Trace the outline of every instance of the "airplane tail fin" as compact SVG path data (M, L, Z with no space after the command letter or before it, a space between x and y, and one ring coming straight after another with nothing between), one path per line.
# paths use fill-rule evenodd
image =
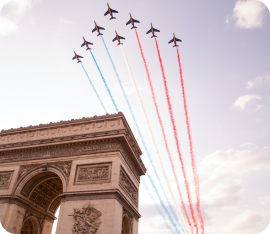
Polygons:
M151 38L156 37L158 36L154 35L152 36L151 37Z
M81 63L81 61L79 59L77 63Z
M172 47L179 47L179 45L175 45Z
M137 28L136 26L132 26L132 28L130 29Z
M97 36L102 35L103 35L103 34L99 32Z
M91 50L91 48L89 47L85 50Z
M110 20L115 19L116 19L116 18L112 16L110 19Z
M122 45L124 44L119 42L117 45Z

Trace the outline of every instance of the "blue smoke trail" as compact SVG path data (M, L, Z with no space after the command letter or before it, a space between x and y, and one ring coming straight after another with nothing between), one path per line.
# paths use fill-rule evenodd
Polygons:
M90 83L95 92L95 93L99 100L105 112L108 113L102 101L95 88L89 76L88 75L88 74L85 69L81 61L81 65Z
M168 229L174 234L175 234L174 229L173 231L167 222L165 215L164 215L157 204L155 204L155 208L157 209L159 213L162 217L164 221L167 228ZM155 200L150 191L148 187L144 181L144 178L142 181L142 185L143 184L145 188L148 193L148 194L154 203L155 203Z
M95 63L97 68L104 83L107 90L112 101L117 112L118 112L118 109L116 104L111 93L109 88L103 75L102 74L102 73L99 67L93 54L91 50L89 50Z
M125 99L127 103L131 114L134 121L141 140L143 144L146 151L147 155L154 170L156 176L159 182L161 188L169 205L171 211L176 219L177 220L176 215L174 211L170 205L169 199L168 198L161 183L160 179L154 166L151 155L150 154L143 138L139 127L133 111L132 109L129 101L118 74L115 66L112 59L108 49L104 40L102 36L101 36L103 43L106 49L107 53L109 57L115 73L122 91L124 95ZM179 231L176 225L171 217L169 212L167 213L169 216L170 220L175 228L176 228L178 233L179 233ZM155 190L157 193L160 199L160 202L164 203L163 202L160 197L156 189L155 187ZM154 186L155 186L153 183L151 184ZM179 224L181 228L183 227Z

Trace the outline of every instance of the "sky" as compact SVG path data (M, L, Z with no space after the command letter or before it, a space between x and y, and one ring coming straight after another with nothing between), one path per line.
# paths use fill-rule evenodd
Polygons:
M175 195L179 201L177 190L153 102L146 74L135 34L126 23L129 19L129 13L140 22L137 30L148 66L175 166L178 174L186 206L187 200L167 105L160 66L154 40L146 33L150 28L150 23L161 32L156 34L167 81L182 154L191 189L193 206L196 202L192 172L176 49L167 43L172 39L173 33L182 41L179 46L193 144L200 184L200 201L205 227L205 234L255 234L263 232L270 222L270 188L269 184L270 170L270 45L270 14L266 6L261 2L253 0L206 0L200 1L166 0L109 1L110 6L119 12L114 20L109 20L109 16L103 17L107 10L106 1L76 0L2 0L0 6L3 6L0 16L0 129L7 129L105 114L81 66L72 59L74 50L83 57L83 64L110 114L116 112L89 52L82 48L82 36L94 44L92 50L120 111L124 113L143 152L142 158L150 175L152 175L166 207L173 205L172 198L168 204L156 178L117 80L101 39L92 32L95 20L99 26L104 27L103 36L120 77L147 146L165 189L167 189L149 132L144 118L120 46L111 40L115 37L115 30L126 39L123 46L149 119L167 173ZM140 188L140 204L139 209L142 216L139 223L139 234L163 234L172 233L157 210L156 205L164 212L154 191L145 175ZM144 185L150 188L151 199ZM169 227L173 228L165 214Z

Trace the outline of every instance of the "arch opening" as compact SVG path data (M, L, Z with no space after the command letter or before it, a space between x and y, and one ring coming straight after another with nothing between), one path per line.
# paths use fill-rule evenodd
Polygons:
M21 234L40 234L40 231L39 224L35 218L34 217L31 217L27 218L24 222L22 227Z
M125 215L123 218L122 223L122 233L120 234L131 234L131 230L130 229L131 227L130 222L128 216Z

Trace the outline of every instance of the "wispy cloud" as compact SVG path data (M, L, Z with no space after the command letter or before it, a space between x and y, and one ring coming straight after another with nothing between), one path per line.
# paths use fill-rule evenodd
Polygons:
M270 82L270 75L263 75L265 76L260 76L255 78L254 80L250 81L248 81L246 85L246 89L251 89L257 84L261 83Z
M270 202L270 196L266 196L262 197L259 197L259 202L264 205Z
M60 22L62 24L73 24L74 22L73 21L61 19Z
M244 110L245 106L249 103L254 100L261 100L261 97L257 95L252 95L248 94L248 95L241 96L235 101L234 106L234 107L238 107L243 110Z
M232 230L239 231L250 230L248 229L253 228L261 223L264 219L264 218L262 215L255 211L249 209L247 210L235 218L229 226Z
M2 3L9 4L9 7L5 14L1 13L0 18L0 35L4 35L5 36L11 33L17 32L18 30L18 23L27 10L27 9L31 8L34 3L34 1L28 0L14 0L10 2L6 1L2 1Z
M233 17L237 20L235 25L239 28L251 29L252 28L257 28L261 27L263 23L263 19L265 15L265 10L266 8L264 4L258 1L252 0L245 0L247 1L238 0L234 8L233 13Z

